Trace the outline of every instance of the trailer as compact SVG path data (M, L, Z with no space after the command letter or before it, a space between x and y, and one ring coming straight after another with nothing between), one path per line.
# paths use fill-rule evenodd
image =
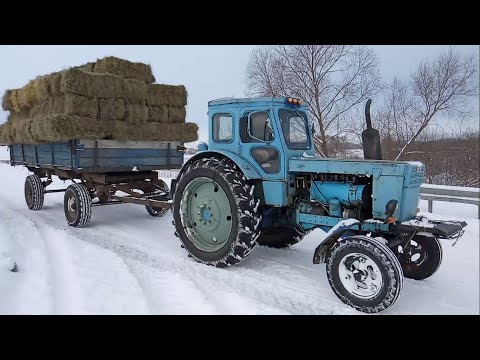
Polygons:
M75 139L67 142L36 144L18 144L10 145L10 166L25 166L33 174L26 177L24 189L25 197L28 208L35 211L42 209L45 194L64 192L64 210L67 223L74 227L85 227L91 219L91 207L127 203L143 205L151 216L164 216L171 206L171 196L169 187L163 180L159 179L157 170L172 169L179 169L183 166L185 148L181 142L94 140ZM73 182L65 189L49 189L53 182L52 176L56 176L61 180Z

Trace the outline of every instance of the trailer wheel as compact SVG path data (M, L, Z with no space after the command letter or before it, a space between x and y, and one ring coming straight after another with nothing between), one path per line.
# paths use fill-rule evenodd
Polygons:
M70 226L77 227L85 227L89 222L91 218L92 208L92 200L88 189L82 184L72 184L66 189L64 197L64 211L67 222Z
M290 247L296 244L302 240L304 236L300 231L292 227L271 227L263 230L257 241L259 245L274 248L283 248Z
M254 193L254 186L248 183L246 178L238 167L228 159L210 158L204 158L196 161L186 167L179 177L176 187L173 204L173 213L176 232L189 255L199 262L218 267L224 267L236 264L245 259L256 245L256 240L260 233L259 224L261 220L261 216L258 211L260 201Z
M154 217L161 217L165 215L168 211L170 209L166 208L155 208L148 205L145 205L145 207L148 213L149 214Z
M163 217L169 210L169 208L155 208L148 205L145 206L145 207L148 213L149 214L154 217ZM167 184L162 180L159 179L156 185L160 187L160 192L168 194L169 192L169 188Z
M399 252L398 257L403 269L404 277L416 280L423 280L433 275L440 267L442 260L442 247L438 239L434 237L429 237L417 236L409 242L409 244Z
M26 177L24 188L25 199L29 209L35 211L39 210L43 207L44 201L44 187L41 179L38 175L34 174L35 175L30 175Z
M327 257L327 262L326 270L329 283L333 291L341 301L359 311L367 313L377 313L385 310L393 305L399 297L403 287L403 275L400 263L391 249L378 239L362 236L351 236L336 242L331 249Z

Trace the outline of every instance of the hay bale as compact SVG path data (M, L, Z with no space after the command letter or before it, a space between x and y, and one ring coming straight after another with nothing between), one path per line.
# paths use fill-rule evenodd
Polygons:
M168 117L169 123L184 123L186 119L186 108L184 107L176 107L170 106L172 107L168 107Z
M32 135L30 131L30 126L31 120L27 118L28 119L21 119L13 122L9 121L0 126L0 143L6 144L25 143L31 143L34 141Z
M125 79L132 79L140 81L145 83L150 84L155 82L155 78L152 72L151 66L147 64L136 62L130 62L130 61L111 56L110 57L106 57L97 61L94 66L93 72L100 73L105 73L115 75L121 77Z
M94 62L91 62L78 66L72 68L76 69L89 72L94 72L94 70L96 63Z
M0 125L0 144L11 144L10 131L9 126L10 128L9 122Z
M165 124L150 122L145 124L131 125L126 122L120 121L111 121L111 130L109 134L110 139L124 141L169 141L192 142L198 140L198 125L194 123L174 124Z
M184 123L186 119L186 111L185 107L175 107L163 105L158 106L148 106L149 112L148 118L148 122L155 122L172 124L175 123Z
M125 103L125 110L126 108L125 117L125 121L132 124L139 124L147 122L148 118L148 108L145 104L145 102L134 102L130 101Z
M49 92L50 96L61 95L62 93L61 84L62 78L62 74L66 71L62 71L60 72L54 73L49 76Z
M34 106L38 103L36 87L36 81L32 79L27 85L22 88L17 90L18 104L20 109L23 110L29 110L30 108Z
M8 116L7 121L8 122L15 122L21 120L27 119L31 116L29 116L29 111L22 111L20 112L13 112Z
M51 97L28 110L28 117L32 118L38 115L61 114L65 114L65 96L55 96Z
M58 114L71 115L81 116L82 117L97 118L99 109L98 100L97 98L87 98L87 97L69 93L65 94L64 111L55 112Z
M147 104L153 106L166 105L180 107L187 105L187 99L188 95L186 90L183 85L175 86L177 85L155 84L149 84L147 91Z
M104 139L108 133L109 129L109 125L105 122L98 121L90 118L76 116L54 115L50 115L42 117L37 117L31 121L31 132L36 141L45 141L49 142L62 141L66 141L80 138L83 139L97 140Z
M12 90L6 90L6 91L3 96L2 101L2 106L3 110L13 112L13 106L10 99L12 95Z
M24 119L16 121L11 123L12 134L12 140L16 143L35 143L35 140L31 131L31 125L33 120L26 118Z
M50 86L51 77L49 76L41 76L36 79L36 92L37 100L40 104L48 100L51 95L49 90Z
M22 111L22 110L19 104L18 95L18 91L19 90L15 89L11 91L10 96L10 103L12 104L12 108L14 112L18 112Z
M148 122L155 122L168 123L168 109L166 105L161 105L159 106L148 106Z
M120 120L124 119L126 111L125 102L121 99L99 99L99 103L100 119L105 120Z
M71 69L62 73L61 78L61 91L64 93L72 93L92 98L117 98L135 100L145 100L147 93L147 85L136 80L124 79L113 75L105 74L90 73L76 69Z

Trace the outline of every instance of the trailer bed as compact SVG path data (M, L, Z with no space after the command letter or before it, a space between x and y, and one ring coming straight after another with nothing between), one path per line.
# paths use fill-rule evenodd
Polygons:
M180 169L184 161L184 145L180 142L148 141L87 140L77 139L72 141L55 143L37 144L20 144L10 145L10 165L21 165L33 168L73 171L79 173L102 173L159 170L166 169Z

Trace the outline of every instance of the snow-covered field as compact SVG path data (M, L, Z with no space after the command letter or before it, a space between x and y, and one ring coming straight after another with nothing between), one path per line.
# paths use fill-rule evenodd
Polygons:
M174 235L171 213L162 218L154 218L148 215L143 207L129 204L94 208L91 226L77 230L66 224L63 212L63 193L47 195L43 210L36 212L29 211L24 202L23 187L28 171L22 167L12 167L0 161L0 314L360 314L341 303L330 289L325 273L325 265L312 265L312 252L324 234L321 230L314 231L300 243L289 249L276 250L257 247L247 259L238 266L225 269L217 269L196 263L189 258ZM451 203L435 203L435 217L442 219L465 219L469 224L464 235L453 248L450 242L444 242L444 262L439 271L429 279L421 282L406 279L402 295L393 307L382 314L479 314L479 222L476 218L477 206ZM15 273L8 271L9 257L17 263L19 271ZM6 148L0 146L0 159L8 159ZM426 204L422 200L420 208L426 212ZM57 180L56 186L66 186Z

